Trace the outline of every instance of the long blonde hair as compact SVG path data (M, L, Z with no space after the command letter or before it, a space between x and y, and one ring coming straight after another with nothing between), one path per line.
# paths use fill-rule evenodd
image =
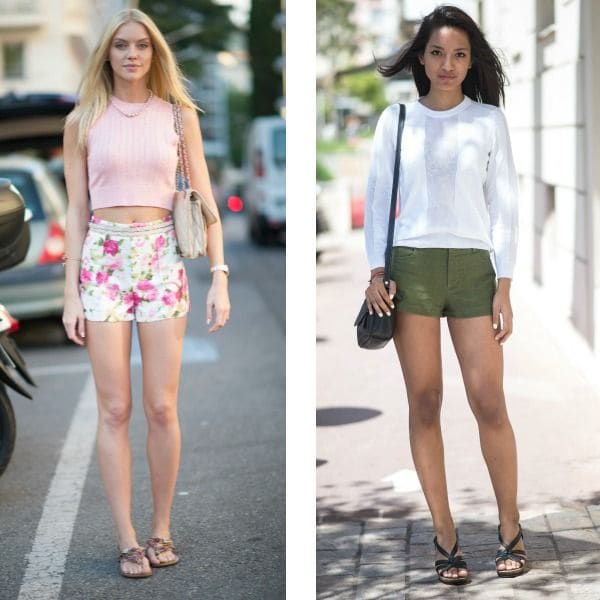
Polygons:
M67 116L67 123L78 122L78 147L85 150L88 133L91 127L107 108L113 89L113 72L108 58L111 42L118 29L125 23L136 22L145 27L150 37L153 53L147 84L154 94L166 101L199 110L184 86L187 80L181 71L170 48L163 35L149 16L138 9L124 9L113 16L106 26L97 45L88 59L87 65L77 91L79 99L76 108Z

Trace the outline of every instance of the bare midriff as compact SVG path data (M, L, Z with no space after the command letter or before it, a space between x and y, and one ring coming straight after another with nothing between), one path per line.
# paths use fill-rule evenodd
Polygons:
M162 219L171 213L168 209L150 206L117 206L94 209L93 214L98 218L104 220L120 223L149 222Z

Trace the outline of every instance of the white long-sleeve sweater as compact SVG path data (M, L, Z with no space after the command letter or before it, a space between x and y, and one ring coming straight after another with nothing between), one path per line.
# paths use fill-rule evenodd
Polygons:
M455 108L443 111L431 110L418 101L406 103L406 118L401 144L401 162L399 186L400 215L396 218L393 245L423 248L479 248L493 252L497 277L512 277L516 256L518 224L518 185L506 121L503 113L498 107L473 101L466 96ZM395 103L384 110L376 126L365 204L365 240L370 269L383 266L392 186L399 106Z

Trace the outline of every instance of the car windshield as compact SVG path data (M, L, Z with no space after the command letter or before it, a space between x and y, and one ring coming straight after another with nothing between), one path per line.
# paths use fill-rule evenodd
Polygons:
M273 129L273 159L276 166L281 169L285 169L286 157L286 132L284 127Z
M31 174L25 171L9 169L4 169L0 168L0 178L8 178L19 191L25 200L26 206L32 213L32 220L42 220L45 218L38 193Z

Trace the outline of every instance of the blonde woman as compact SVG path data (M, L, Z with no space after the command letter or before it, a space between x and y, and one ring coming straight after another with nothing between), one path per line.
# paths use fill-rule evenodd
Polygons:
M110 21L91 57L79 88L79 104L68 117L64 134L65 174L68 196L65 266L65 304L63 321L68 337L77 344L87 346L96 387L98 410L97 451L102 479L117 530L121 574L126 577L148 577L154 568L175 565L179 560L170 535L170 515L180 457L180 429L176 410L182 347L189 301L185 268L177 253L171 213L174 193L178 137L174 129L173 104L182 106L184 136L190 159L191 184L207 198L215 214L219 214L212 194L195 105L183 87L183 78L164 38L147 14L135 9L118 12ZM136 319L143 364L143 403L148 425L147 451L152 487L153 513L150 536L144 548L140 547L131 519L131 453L127 427L131 413L130 354L132 321ZM228 268L224 261L221 224L219 220L208 228L208 257L213 280L207 298L207 321L211 334L224 326L229 318Z

